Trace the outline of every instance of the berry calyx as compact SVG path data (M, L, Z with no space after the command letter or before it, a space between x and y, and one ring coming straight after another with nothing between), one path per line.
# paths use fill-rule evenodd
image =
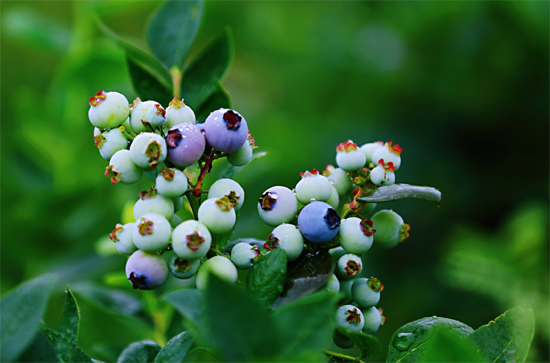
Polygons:
M406 239L410 237L409 230L410 230L410 226L407 224L402 224L399 230L399 242L401 243L405 241Z
M215 201L215 203L221 211L226 212L230 211L233 207L235 205L231 201L227 196L225 196ZM233 190L232 193L234 193Z
M380 159L377 164L383 168L385 172L395 172L396 168L393 162L384 162L384 159Z
M151 187L149 191L143 191L137 194L139 195L141 200L145 200L149 199L154 198L157 196L157 189L156 189L153 187Z
M153 234L153 222L145 219L146 218L142 218L138 226L139 232L140 235L144 236Z
M110 165L106 167L106 170L104 175L110 178L111 178L111 183L114 184L115 184L120 181L120 173L114 170L113 168L114 166L112 165Z
M145 150L145 154L148 158L149 163L151 167L156 167L154 166L158 165L158 161L161 155L161 146L158 142L154 141L150 142Z
M231 190L228 194L227 193L224 197L228 199L232 206L235 207L238 203L239 198L240 200L240 196L237 195L235 191Z
M102 90L96 94L96 95L89 98L89 104L92 106L96 107L103 101L107 98L106 92Z
M340 226L341 218L334 209L330 208L328 208L328 210L324 218L327 222L327 223L331 230Z
M140 275L136 274L133 272L130 273L129 281L132 283L133 289L145 289L147 285L146 281L146 277L144 275Z
M363 232L366 236L372 236L376 231L377 230L373 229L373 223L371 220L363 219L360 224L361 228Z
M274 249L279 247L279 238L278 238L272 234L270 234L267 241L264 245L264 248L270 251L273 251Z
M178 272L180 272L188 270L191 268L191 263L187 260L182 259L180 258L176 258L173 263L175 267L175 271Z
M141 103L141 100L138 96L129 106L130 112L140 103Z
M174 179L175 175L175 170L167 167L159 171L159 174L167 181L171 181Z
M272 210L273 206L277 199L277 193L275 192L265 191L261 196L259 200L260 205L263 210Z
M101 149L102 146L107 140L103 134L99 134L99 135L94 136L94 144L99 148L97 149Z
M386 318L383 314L382 316L383 312L383 310L384 309L380 308L378 310L381 316L381 320L382 320L380 325L384 325L386 320Z
M379 292L383 291L384 287L385 286L381 284L380 280L374 277L372 277L368 279L367 284L369 285L370 289L374 291Z
M336 168L332 165L328 165L324 168L326 169L322 171L322 175L325 176L330 176L334 172Z
M113 230L109 235L110 239L114 242L116 242L120 240L117 235L117 233L121 232L124 229L122 224L116 224L116 226Z
M398 156L400 156L401 152L402 152L402 148L398 145L396 145L392 146L392 142L390 141L391 142L387 142L386 145L389 151L394 154Z
M361 323L361 316L357 308L352 309L354 310L347 310L346 313L347 314L346 321L353 324L357 324Z
M259 147L255 145L255 138L251 136L250 130L249 132L248 130L248 135L247 139L249 143L252 147L252 149L256 149L259 148Z
M174 129L169 131L166 137L166 141L168 146L174 148L178 145L178 140L182 139L182 135L179 133L177 129Z
M199 235L197 231L196 231L192 234L187 236L187 245L190 250L194 252L195 252L200 248L201 244L205 242L205 239L201 236Z
M240 127L241 123L242 117L236 113L232 110L228 110L228 111L224 113L223 118L224 121L226 121L228 131L229 130L235 130L235 131Z
M173 107L177 109L180 109L181 107L185 107L185 105L182 98L181 102L179 99L175 98L174 97L172 101L170 101L169 106Z
M344 142L338 145L336 149L338 153L339 152L344 152L348 153L352 151L356 151L358 150L357 145L355 142L354 144L352 140L348 140L347 142Z
M159 104L155 104L154 107L155 107L157 111L156 110L156 115L165 117L166 113L165 109Z
M319 171L317 169L313 169L311 172L306 170L305 172L301 172L300 175L303 178L314 176L315 176L319 175Z
M361 264L353 260L350 260L346 263L345 268L345 272L346 276L354 276L361 272Z

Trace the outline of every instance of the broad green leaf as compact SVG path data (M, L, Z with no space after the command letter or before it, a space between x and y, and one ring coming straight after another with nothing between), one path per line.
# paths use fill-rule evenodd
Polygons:
M477 352L475 347L468 338L456 333L455 331L447 330L435 329L432 337L427 343L425 347L424 353L421 357L420 362L465 362L485 362L482 356Z
M321 292L306 297L293 303L289 304L275 312L274 318L281 331L285 332L284 336L285 342L283 356L294 356L309 350L315 350L320 351L329 346L332 340L333 320L336 295L328 292Z
M161 348L158 344L153 341L149 340L143 340L131 344L123 350L117 360L117 363L143 363L152 362L159 352L160 352Z
M267 309L257 300L251 296L245 291L223 281L215 275L211 275L205 294L205 305L202 312L206 321L205 326L209 333L210 341L220 354L226 361L235 362L246 361L247 359L278 356L283 348L281 333Z
M488 324L480 327L468 337L488 360L492 362L525 362L534 333L534 317L532 309L525 311L520 307L516 307L507 311Z
M308 253L303 253L299 258L288 265L289 272L284 284L284 289L271 308L275 310L291 302L296 301L308 295L322 287L330 278L334 274L335 262L331 255L325 250Z
M196 117L199 122L204 122L210 113L221 108L232 108L232 104L231 99L229 94L221 84L218 79L213 79L212 82L214 84L214 88L209 97L199 106L195 110Z
M126 58L129 74L136 92L143 100L153 100L159 102L164 105L167 105L173 97L170 89L162 85L154 75L128 55Z
M458 321L450 319L433 316L424 318L408 323L397 330L392 336L387 358L387 362L393 362L414 363L420 361L425 350L426 344L432 337L433 333L436 329L451 330L464 337L473 332L472 328Z
M44 326L39 327L41 330L49 340L50 345L55 351L57 358L62 362L91 362L91 359L77 346L72 342L68 340L65 336L51 329Z
M45 310L50 291L50 286L55 275L46 274L29 281L19 286L13 291L4 296L0 302L0 361L5 362L14 361L25 349L32 341L43 314Z
M171 292L162 298L164 300L172 305L182 315L192 322L197 323L201 322L201 292L197 289L184 289Z
M231 241L223 248L223 252L226 253L230 253L232 249L236 244L241 243L247 243L253 246L256 246L260 248L264 245L266 241L264 240L260 240L253 238L239 238L239 239Z
M158 354L154 359L154 363L177 362L182 362L185 357L188 353L193 343L191 335L187 332L182 332L171 339L166 345Z
M287 267L287 261L286 252L282 249L277 248L266 255L260 255L255 261L247 276L247 290L263 304L267 306L271 305L279 296L283 290L283 286L285 282Z
M376 358L381 355L382 347L380 341L375 337L371 335L360 332L348 332L346 335L352 340L355 346L360 352L360 359L371 358Z
M48 339L45 334L41 330L36 334L34 339L23 354L19 357L19 362L59 362L55 351L50 344Z
M159 8L153 16L147 30L147 41L153 53L170 70L173 66L180 68L192 44L198 29L201 20L203 9L203 1L199 0L189 0L185 1L175 0L168 0Z
M129 58L131 58L134 63L138 64L155 78L162 87L172 93L172 79L169 70L153 56L147 52L127 41L115 33L110 29L97 17L95 17L96 22L100 30L108 37L116 42L125 52Z
M108 288L90 283L84 282L72 284L72 291L80 297L86 299L86 301L104 310L124 315L135 315L142 311L142 306L141 302L129 293L113 288Z
M267 152L260 152L258 153L254 153L252 158L249 162L249 163L243 166L236 166L230 165L220 174L219 179L227 178L231 178L238 172L250 164L251 162L267 155Z
M429 187L414 186L405 184L394 184L392 185L379 187L368 192L362 197L357 200L368 203L378 203L394 201L396 200L410 198L422 199L434 202L438 204L441 202L441 192L435 188Z
M77 344L80 320L80 311L76 301L73 294L67 285L66 295L67 295L65 304L59 325L58 332L66 338L70 343Z
M264 362L269 363L273 362L286 363L306 363L310 362L312 363L327 362L327 358L321 351L317 350L310 350L308 351L302 351L301 353L293 355L278 356L270 357L261 357L249 359L248 362L253 363Z
M182 94L186 104L195 109L204 102L217 86L216 80L222 81L232 62L234 56L232 35L230 29L226 28L223 33L210 43L206 49L199 55L195 58L193 62L186 70L183 77L182 88Z

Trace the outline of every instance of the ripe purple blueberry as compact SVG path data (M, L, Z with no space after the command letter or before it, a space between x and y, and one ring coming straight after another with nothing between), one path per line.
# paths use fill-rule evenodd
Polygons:
M131 255L127 262L125 270L127 278L132 284L134 289L151 290L162 286L167 280L169 271L165 260L159 255L146 253L142 251L138 250Z
M206 144L205 136L196 125L187 123L182 123L170 128L165 138L168 149L168 154L167 159L178 168L184 168L193 164L200 159L204 152Z
M236 151L243 146L247 139L248 135L248 128L246 120L236 111L229 109L221 109L211 112L204 123L204 127L205 135L209 145L210 145L217 150L230 153Z
M308 241L315 243L326 243L335 238L339 230L341 218L334 209L328 203L315 201L305 206L300 213L298 217L298 225L301 232Z

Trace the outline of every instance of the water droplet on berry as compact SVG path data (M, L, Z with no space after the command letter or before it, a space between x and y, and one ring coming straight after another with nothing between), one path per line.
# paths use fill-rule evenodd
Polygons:
M311 202L313 202L317 200L315 198L311 198L310 201Z
M432 319L437 319L437 316L434 315L433 317L432 315Z
M393 343L396 348L401 351L405 351L409 349L413 343L414 341L414 335L411 333L399 333Z

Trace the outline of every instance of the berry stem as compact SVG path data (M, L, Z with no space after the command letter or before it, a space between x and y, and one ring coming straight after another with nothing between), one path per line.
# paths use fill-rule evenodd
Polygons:
M210 154L206 160L204 165L202 168L196 184L193 193L197 198L200 198L201 194L201 189L204 177L210 170L212 166L212 162L214 158L214 149L212 149L210 153Z
M122 127L122 131L121 129L123 135L128 141L132 142L134 140L134 136L133 136L124 129L124 127Z
M177 99L181 98L181 94L180 87L182 78L182 74L178 67L175 66L171 68L170 72L172 77L173 95Z
M364 363L364 362L359 359L361 358L346 355L338 353L328 350L323 350L323 354L327 355L327 356L345 360L350 361Z
M193 191L194 190L188 190L185 194L188 200L195 219L196 220L198 220L198 210L200 206L201 197L196 197Z

